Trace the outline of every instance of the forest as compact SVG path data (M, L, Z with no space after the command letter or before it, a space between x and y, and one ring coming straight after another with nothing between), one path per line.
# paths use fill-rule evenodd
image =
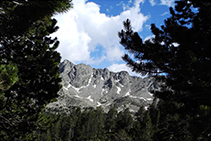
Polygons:
M131 22L128 18L123 22L124 28L118 34L120 39L120 43L129 53L124 55L122 58L133 71L145 75L153 76L157 81L162 83L161 90L153 92L155 98L152 104L146 109L142 106L137 112L132 114L129 109L119 112L112 107L106 114L101 107L95 108L88 108L72 107L70 114L56 114L45 112L45 108L48 103L55 101L58 96L58 92L61 88L58 65L61 60L61 55L56 50L59 46L59 40L56 38L51 39L50 35L60 29L56 25L57 21L51 17L56 13L63 13L74 7L71 0L53 0L49 1L31 0L16 0L10 1L2 0L0 3L0 139L5 141L30 140L45 140L49 141L53 140L60 141L66 140L77 141L143 141L167 141L171 140L176 141L207 141L211 140L211 56L210 48L211 40L211 2L207 0L175 0L175 7L170 9L171 16L164 21L165 24L158 28L155 24L151 23L151 30L154 35L152 39L145 41L142 40L138 33L132 30Z
M82 109L78 107L72 107L69 115L65 114L65 113L57 115L50 113L44 113L38 122L38 129L28 136L27 140L36 140L43 141L47 140L70 141L88 140L97 141L154 141L165 140L195 140L196 136L191 134L192 130L190 125L186 121L188 117L184 115L179 114L175 114L171 115L171 111L161 112L164 106L161 102L157 103L159 101L154 100L153 104L146 110L142 107L135 113L131 114L128 108L123 111L118 112L115 108L111 108L106 114L101 107L93 108L86 108ZM202 118L207 118L205 114ZM174 109L177 110L176 105ZM169 103L169 105L175 105Z

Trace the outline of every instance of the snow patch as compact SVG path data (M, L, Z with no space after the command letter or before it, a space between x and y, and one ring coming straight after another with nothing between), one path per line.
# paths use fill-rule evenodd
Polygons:
M136 112L132 109L129 109L129 111L134 113Z
M97 107L101 106L102 104L99 102L97 102Z
M66 90L69 90L65 87L62 87Z
M71 86L71 85L70 83L67 87L68 90Z
M93 85L94 88L96 88L96 85Z
M141 97L129 95L130 98L139 99L141 99L145 101L147 100L143 97Z
M152 98L146 98L148 101L152 101L154 99Z
M112 104L113 103L110 103L106 104L106 106L108 106Z
M67 90L72 86L70 84L66 87L63 86L64 89Z
M89 96L86 98L92 102L95 100L91 99L91 96Z
M113 81L116 82L116 83L120 81L119 79Z
M116 85L117 89L117 94L120 94L121 88L117 86Z
M70 84L69 84L73 89L77 91L78 94L79 92L79 90L83 87L77 88L75 87Z
M70 84L69 84L67 88L64 89L68 90L71 86L75 91L76 89L77 93L80 93L79 90L80 92L80 89L88 87L90 84L93 76L92 74L87 85L86 86L82 86L79 88L77 88L73 86Z
M145 101L147 100L143 97L135 97L141 99Z
M82 98L78 95L74 95L75 97L80 98Z
M101 92L101 96L103 95L103 91L104 92L108 93L108 90L106 90L103 88Z
M143 107L146 109L144 110L148 110L148 106Z
M93 77L93 74L92 74L86 87L89 86Z
M131 90L129 88L129 90L125 95L124 97L129 96L130 96L130 94Z
M125 87L120 83L119 83L120 87Z
M153 94L149 92L148 94L151 96L153 96Z

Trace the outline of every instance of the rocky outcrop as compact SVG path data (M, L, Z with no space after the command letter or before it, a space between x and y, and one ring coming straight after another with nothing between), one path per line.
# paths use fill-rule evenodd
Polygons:
M59 92L58 102L51 103L47 105L46 109L54 112L62 110L68 112L68 109L72 107L79 106L82 108L85 107L93 107L102 106L107 112L109 108L114 107L120 111L126 108L130 108L130 110L134 112L138 110L141 105L146 106L153 102L153 96L149 91L158 89L157 83L155 82L153 78L143 78L131 76L125 71L117 72L119 73L110 72L107 68L103 69L95 69L88 65L83 64L75 65L69 61L65 60L59 65L63 88Z

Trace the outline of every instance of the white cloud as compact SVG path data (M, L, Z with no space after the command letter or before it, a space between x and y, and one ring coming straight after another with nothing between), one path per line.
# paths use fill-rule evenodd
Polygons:
M121 3L116 4L116 6L119 6L123 4L123 1L119 2Z
M168 12L164 12L164 13L160 15L163 16L164 16L168 14Z
M112 61L116 61L114 60L119 61L123 58L120 57L123 56L124 52L124 50L120 50L122 49L118 47L120 46L114 46L116 47L111 47L107 49L107 57Z
M132 3L132 0L129 0L128 4L129 2L129 4Z
M149 41L153 42L152 39L156 36L153 35L149 35L151 36L147 36L144 40L145 43L147 40L151 40Z
M107 11L108 12L109 12L114 8L111 6L105 10Z
M174 1L176 0L161 0L161 5L168 5L166 6L171 7L172 6L173 8L174 5Z
M131 70L128 66L127 68L126 64L114 64L110 66L109 65L108 69L113 72L127 71L130 75L135 76L140 76L138 77L142 76L136 73L131 71L133 70Z
M122 22L126 20L127 18L131 19L133 29L136 31L141 31L143 24L148 18L148 16L144 16L140 11L140 4L144 0L136 0L134 6L125 11L121 12L119 15L110 17L105 15L104 13L100 13L100 6L93 2L86 2L86 0L73 0L74 8L65 14L55 15L55 17L59 23L57 25L61 28L52 36L57 36L60 42L60 45L58 49L62 56L62 60L67 59L75 63L80 62L84 62L90 64L96 63L100 63L104 60L112 61L116 60L120 60L122 55L124 54L124 50L119 43L118 31L120 31L123 27ZM103 54L101 58L93 58L91 55L92 52L95 52L97 45L101 45L103 50Z
M180 44L176 42L175 42L171 44L175 47L178 47Z
M155 1L153 0L149 0L149 1L152 6L156 5Z
M122 6L123 10L126 11L124 10L129 10L130 8L130 6L132 2L132 0L130 0L126 3L125 4L122 0L120 3L116 4L116 6ZM134 6L135 5L141 4L139 3L144 2L144 0L135 0ZM137 4L137 3L138 3L139 4Z
M135 0L134 6L137 7L139 7L140 3L144 3L145 0Z

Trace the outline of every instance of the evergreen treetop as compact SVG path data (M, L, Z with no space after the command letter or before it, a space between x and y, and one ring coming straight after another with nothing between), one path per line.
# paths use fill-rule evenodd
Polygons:
M35 21L40 20L46 20L46 17L50 17L57 13L67 12L72 6L71 0L58 0L60 1L54 0L45 0L47 1L39 0L2 0L0 3L0 30L1 36L6 36L8 37L16 35L22 35Z
M165 25L162 25L160 30L153 24L151 25L151 29L154 36L151 40L144 41L139 37L138 33L133 31L129 20L125 21L124 24L125 30L119 31L120 42L125 48L127 50L135 56L132 59L127 53L122 57L127 63L128 66L132 68L132 70L143 75L153 75L166 84L163 88L162 92L156 94L159 98L176 101L184 103L189 103L191 107L198 106L202 104L211 106L210 100L211 96L210 92L211 90L211 78L210 74L211 64L211 55L209 50L211 42L211 9L210 11L211 2L204 0L199 1L195 0L182 0L174 2L176 3L175 8L170 8L171 17L165 20ZM163 78L161 74L165 74Z

